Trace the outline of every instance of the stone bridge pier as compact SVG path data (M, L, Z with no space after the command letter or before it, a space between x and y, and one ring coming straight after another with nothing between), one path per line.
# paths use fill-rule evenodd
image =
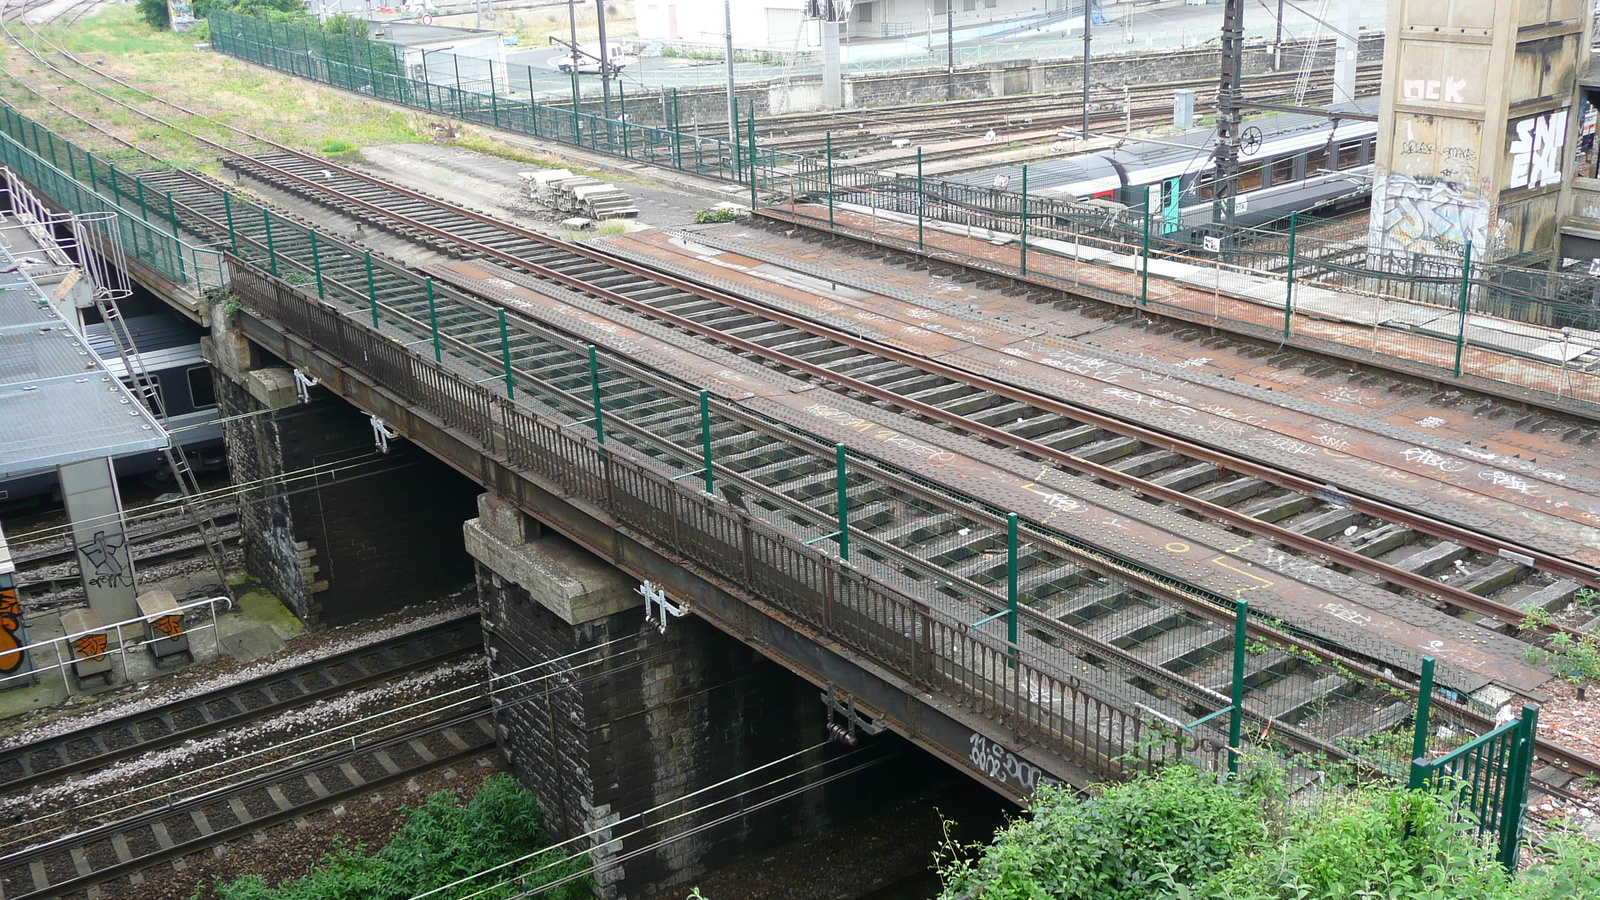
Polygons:
M664 632L645 620L638 582L489 493L479 498L479 517L465 524L466 544L476 563L503 756L514 775L537 794L552 834L592 853L597 891L605 898L640 898L691 885L715 867L822 833L830 827L868 815L914 788L909 771L926 771L897 758L830 783L818 784L825 776L893 749L888 743L861 748L852 758L803 772L851 749L827 740L825 711L817 688L693 615L670 619ZM758 803L793 790L796 796L756 810ZM735 780L739 774L789 756L783 763ZM742 799L709 805L748 790ZM887 735L869 741L899 742Z
M219 372L215 381L233 485L238 490L239 522L247 568L309 624L342 624L429 600L472 581L472 566L459 538L461 523L473 514L476 485L408 440L392 440L385 453L378 447L370 417L342 399L319 388L310 388L303 403L292 370L238 333L227 310L217 303L212 309L212 334L202 344L207 358Z

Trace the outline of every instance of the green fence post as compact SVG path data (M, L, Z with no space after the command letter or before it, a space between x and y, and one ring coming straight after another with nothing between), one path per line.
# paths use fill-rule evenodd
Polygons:
M714 494L714 479L709 402L709 392L701 389L699 393L701 421L701 436L705 493Z
M172 194L169 190L166 194L168 210L174 241L173 249L176 265L178 282L182 284L187 282L185 267L183 259L183 247L179 231L178 219L176 215L174 199Z
M1235 777L1238 771L1240 741L1242 732L1245 656L1247 637L1248 601L1240 599L1236 603L1236 615L1234 638L1231 700L1229 720L1228 757L1228 769L1230 778Z
M67 160L69 164L69 174L74 181L79 181L76 169L75 156L73 149L69 144L67 155Z
M751 100L746 122L748 133L748 149L750 184L750 205L753 212L757 204L757 154L755 124L755 102Z
M238 255L238 248L237 237L233 215L231 200L231 194L225 191L223 195L226 223L228 228L230 245L231 252L236 256Z
M1146 306L1148 301L1148 276L1150 232L1150 205L1151 186L1146 186L1143 208L1143 214L1141 263L1140 306Z
M730 107L730 114L732 118L730 133L732 137L730 149L732 153L733 177L735 181L741 180L743 171L741 146L738 137L742 132L739 115L739 104L736 100Z
M1021 171L1020 219L1019 230L1020 260L1020 270L1022 274L1027 275L1027 238L1028 174L1027 165L1022 165Z
M375 330L379 329L379 308L378 299L376 295L374 274L371 250L366 250L365 255L365 268L372 325Z
M1459 294L1459 315L1460 325L1455 353L1453 373L1455 377L1461 377L1468 320L1468 313L1470 286L1470 269L1472 257L1472 243L1469 239L1465 244L1461 282Z
M95 170L94 161L93 157L86 154L86 161L88 166L91 190L98 195L98 185Z
M308 231L313 259L314 276L319 300L325 299L324 282L320 262L320 251L316 232L313 228Z
M499 128L500 126L496 85L493 70L493 64L491 60L488 66L490 86L491 90L491 100L492 120L495 128Z
M588 349L588 358L591 387L591 397L596 438L602 446L605 442L605 433L603 419L603 408L596 346L590 345Z
M626 109L625 92L623 79L619 75L617 82L619 97L619 120L621 124L621 130L623 143L624 157L631 160L631 145L629 133L629 128L626 117Z
M1007 636L1011 645L1008 649L1008 665L1015 667L1016 646L1018 639L1019 587L1018 534L1018 514L1009 512L1007 520Z
M532 79L532 67L528 66L526 70L528 77L531 129L532 133L536 138L540 136L538 117L539 111L534 90Z
M672 124L675 167L680 170L682 169L682 147L681 114L677 89L675 86L672 90L673 101L672 106Z
M841 560L849 560L849 533L846 459L848 454L844 443L836 443L836 476L838 543Z
M107 163L107 165L115 203L119 206L123 204L123 199L121 194L114 163Z
M434 285L431 276L425 276L425 285L429 314L430 327L436 363L442 363L442 350L438 324Z
M923 156L923 149L919 146L916 153L917 203L917 224L918 246L919 251L925 250L924 233L924 189Z
M274 242L272 233L270 211L264 208L262 211L267 249L269 257L269 271L275 278L279 274Z
M1285 310L1284 317L1283 340L1287 341L1291 334L1292 325L1293 291L1295 272L1297 228L1298 211L1291 211L1286 278Z
M1513 749L1508 788L1501 810L1498 859L1508 873L1517 872L1520 851L1520 836L1527 800L1527 788L1533 757L1539 707L1532 704L1524 704Z
M825 139L826 169L827 175L828 215L830 231L835 227L833 180L833 168L831 144L831 132L825 132Z
M1423 759L1427 753L1429 721L1431 710L1431 696L1434 677L1435 659L1430 656L1423 656L1422 661L1420 681L1418 691L1418 703L1414 717L1412 750L1409 762ZM1415 777L1416 771L1413 767L1413 779L1408 788L1415 790L1423 786L1417 783Z
M146 223L150 223L150 218L146 201L146 195L142 178L142 173L136 173L135 177L137 190L137 199L139 204L141 219Z
M514 399L514 384L512 360L510 353L508 328L505 309L501 306L498 310L498 316L507 398Z

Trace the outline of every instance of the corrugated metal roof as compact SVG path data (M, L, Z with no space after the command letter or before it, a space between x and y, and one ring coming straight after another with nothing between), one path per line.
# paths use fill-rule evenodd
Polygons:
M79 460L126 455L165 447L170 439L154 418L94 355L86 338L46 302L46 294L16 268L15 260L0 247L0 479L20 477Z

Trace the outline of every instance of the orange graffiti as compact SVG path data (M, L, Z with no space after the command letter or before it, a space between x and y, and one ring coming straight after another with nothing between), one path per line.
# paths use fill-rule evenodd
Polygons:
M79 655L87 659L98 660L103 657L107 649L108 642L106 634L90 634L82 637L73 642L74 648Z
M20 635L22 616L17 593L14 588L0 589L0 673L10 673L20 668L24 660L24 655L20 649L23 645Z
M181 616L175 615L168 615L155 620L151 623L151 627L156 631L170 638L175 638L184 634Z

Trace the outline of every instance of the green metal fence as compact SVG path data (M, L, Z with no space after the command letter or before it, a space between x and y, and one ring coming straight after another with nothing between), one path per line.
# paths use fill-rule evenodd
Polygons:
M1524 705L1520 715L1495 729L1431 760L1424 755L1430 723L1429 703L1423 702L1418 708L1415 720L1415 756L1410 767L1408 789L1449 793L1457 813L1474 825L1480 835L1493 837L1497 858L1508 871L1515 871L1518 864L1522 825L1528 800L1528 788L1536 736L1538 706ZM1433 659L1424 662L1423 683L1431 683Z
M1161 234L1152 204L1099 205L923 178L919 169L904 172L838 165L829 142L823 155L757 171L757 183L777 215L913 252L958 261L1121 305L1157 309L1172 316L1346 355L1404 361L1430 377L1477 376L1591 404L1600 403L1600 279L1577 273L1542 271L1475 258L1469 245L1456 257L1401 255L1377 259L1361 241L1319 237L1291 218L1287 233L1257 227L1223 230L1216 251Z
M221 254L215 251L193 246L178 237L173 220L158 218L166 209L164 198L157 198L157 214L151 215L151 198L138 190L138 181L50 132L0 103L0 162L72 213L99 214L89 224L93 230L122 245L128 253L175 284L187 286L203 292L225 286Z
M626 98L620 99L618 120L538 101L530 79L527 84L505 83L504 68L483 65L480 59L464 76L459 66L451 68L448 84L412 78L405 70L403 52L395 46L358 37L330 36L316 29L273 23L220 10L209 17L212 45L221 52L302 77L418 109L667 168L738 182L751 179L753 158L768 169L788 162L772 152L754 150L753 112L742 112L737 142L685 133L675 127L652 127L626 121ZM679 120L676 104L669 104L664 114L675 123ZM437 71L431 60L426 71Z

